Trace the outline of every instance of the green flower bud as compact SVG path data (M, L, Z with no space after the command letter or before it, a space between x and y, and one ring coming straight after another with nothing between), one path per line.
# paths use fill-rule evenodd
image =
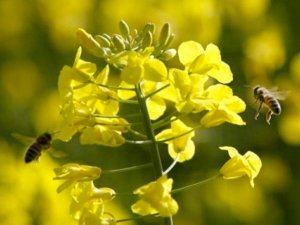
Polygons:
M110 36L108 39L106 36L102 35L97 35L96 34L95 39L101 46L108 47L112 46L111 45L111 40Z
M171 33L167 42L165 46L163 47L166 47L170 45L173 40L175 36L173 33Z
M125 41L121 35L117 35L117 34L113 36L112 41L112 42L114 46L117 50L122 51L126 48Z
M129 39L130 35L130 30L128 24L123 20L121 20L119 24L119 28L122 34Z
M152 33L156 32L155 31L155 25L152 23L147 23L144 27L142 31L142 32L146 32L145 33L149 31Z
M138 44L139 43L142 41L143 41L143 40L149 31L152 35L154 33L155 29L155 25L151 23L147 23L149 24L146 24L143 28L136 36L135 40Z
M162 27L161 33L160 31L159 42L160 46L164 47L165 46L167 45L171 36L171 30L170 25L171 24L167 23Z
M152 45L153 40L153 36L151 32L149 31L148 31L142 41L142 47L143 49Z

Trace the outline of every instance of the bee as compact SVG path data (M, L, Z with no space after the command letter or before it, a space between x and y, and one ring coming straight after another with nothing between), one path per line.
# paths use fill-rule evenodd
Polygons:
M13 136L23 142L27 142L30 141L31 143L27 149L25 154L25 158L24 159L25 163L29 163L40 158L42 151L48 150L51 146L53 138L51 133L46 132L42 134L35 138L27 137L16 133L12 134Z
M52 139L52 135L50 133L46 132L36 138L34 142L29 146L25 154L25 163L29 163L33 161L34 160L38 160L41 155L42 151L45 150L49 149L51 146Z
M263 104L267 106L268 110L267 114L266 115L266 122L270 125L270 121L273 114L276 115L280 115L282 110L280 104L278 100L284 100L286 96L287 92L281 92L277 91L277 87L270 90L265 88L258 85L253 89L254 96L256 100L256 102L259 101L260 103L258 109L255 116L256 121L259 115Z

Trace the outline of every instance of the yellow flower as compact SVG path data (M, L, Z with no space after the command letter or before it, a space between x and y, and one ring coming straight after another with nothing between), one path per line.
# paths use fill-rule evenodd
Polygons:
M65 123L70 126L73 126L79 130L83 127L93 125L95 121L94 122L94 117L92 117L92 112L90 107L89 107L85 104L83 102L70 100L71 101L66 101L62 106L61 110L61 114L63 117Z
M151 120L155 120L159 118L159 117L163 115L166 109L166 103L164 99L164 96L159 92L155 94L150 96L146 101L148 112ZM165 84L161 82L145 81L142 85L142 90L145 96L149 95L154 92L158 89L164 85Z
M95 80L95 84L93 84L96 88L94 91L84 98L81 98L81 100L86 101L88 106L92 108L98 112L99 114L108 115L115 115L118 113L119 109L119 103L117 100L117 92L109 89L109 88L101 86L99 85L107 85L108 81L109 71L109 67L107 64L101 72L96 76Z
M88 82L96 71L96 69L97 71L96 64L82 60L80 58L82 52L81 48L78 48L75 60L73 66L74 67L64 66L61 72L60 73L58 83L58 89L61 97L63 98L67 98L71 95L73 95L73 92L76 88L77 87L82 85Z
M142 79L144 71L143 63L144 59L142 55L140 53L134 52L129 52L128 54L127 65L122 71L121 75L121 79L127 83L131 84L135 84L139 82Z
M121 132L117 130L119 128L115 127L109 127L109 123L108 125L96 125L92 127L88 127L83 130L80 139L81 144L96 144L108 146L112 146L113 147L122 145L125 141L124 137L123 137Z
M178 112L190 112L194 110L195 108L195 103L193 99L197 96L201 95L204 91L204 86L207 80L208 80L208 76L196 74L193 74L189 75L187 71L185 71L177 69L170 69L169 75L171 81L177 92L176 108Z
M55 168L54 171L56 175L57 176L52 179L57 180L66 180L57 188L57 192L59 193L68 187L76 182L87 181L95 180L95 179L99 178L101 173L101 169L97 167L84 165L80 165L75 163L70 163L62 166L58 168Z
M93 115L97 114L106 115L116 115L119 110L119 103L117 100L117 92L102 86L108 84L109 66L107 66L94 77L97 69L95 64L80 59L81 53L81 49L79 47L73 67L65 66L59 75L58 87L63 103L61 107L61 113L63 120L58 127L59 131L58 138L64 141L70 140L75 133L82 130L87 127L92 127L97 121Z
M172 189L172 185L173 181L170 177L168 180L167 176L162 176L157 180L149 183L135 190L133 193L139 195L140 199L136 203L131 206L132 212L142 215L146 215L158 213L161 217L168 217L176 214L178 210L178 205L176 201L172 198L170 193Z
M163 131L156 135L156 140L158 141L172 138L179 135L189 132L190 133L188 133L184 135L173 139L174 140L167 141L168 145L168 149L169 155L175 160L178 156L178 162L183 162L187 160L190 160L194 155L195 151L195 147L194 142L191 140L194 136L195 131L188 132L192 130L192 128L187 126L182 122L179 119L171 123L171 128L169 129L163 130Z
M202 118L200 122L204 127L210 127L217 126L225 122L226 122L238 125L246 125L242 118L237 114L244 111L246 107L246 103L238 97L233 95L231 88L225 85L219 84L209 86L203 96L207 96L205 98L201 97L195 97L193 100L199 111L205 109L209 111L209 112L205 114Z
M178 54L180 62L184 65L186 70L190 73L195 73L209 76L213 78L222 83L229 83L233 80L233 75L230 69L229 65L222 61L221 58L220 51L216 45L212 44L207 45L206 49L203 48L202 45L194 41L182 42L178 49Z
M167 79L167 69L163 62L157 59L149 57L153 48L146 48L144 52L142 53L134 52L132 51L127 53L127 62L124 64L126 65L122 71L121 76L122 80L129 84L136 84L143 79L158 82L163 81Z
M223 146L219 149L228 151L228 153L231 159L230 159L224 164L220 170L220 172L223 176L224 179L236 179L244 176L248 176L249 177L251 186L254 187L254 178L256 178L259 173L262 166L261 160L260 159L254 152L250 151L246 152L244 155L240 155L238 151L233 147L227 146Z
M106 224L102 222L114 222L114 218L110 217L111 220L105 219L105 214L106 214L104 210L106 202L110 201L114 198L116 194L114 190L110 188L96 188L91 180L84 182L79 182L75 184L71 191L72 201L70 208L70 212L73 217L77 220L79 220L79 224ZM95 223L90 223L93 221ZM112 224L114 223L107 223Z

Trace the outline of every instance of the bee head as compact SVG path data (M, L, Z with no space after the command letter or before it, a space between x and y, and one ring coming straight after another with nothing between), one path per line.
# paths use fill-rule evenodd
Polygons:
M256 85L253 89L254 96L256 96L261 95L263 91L261 87L262 86Z

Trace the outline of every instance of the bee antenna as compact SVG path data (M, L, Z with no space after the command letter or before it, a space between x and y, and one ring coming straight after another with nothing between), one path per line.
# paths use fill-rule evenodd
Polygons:
M246 88L252 88L252 86L250 85L242 85Z

